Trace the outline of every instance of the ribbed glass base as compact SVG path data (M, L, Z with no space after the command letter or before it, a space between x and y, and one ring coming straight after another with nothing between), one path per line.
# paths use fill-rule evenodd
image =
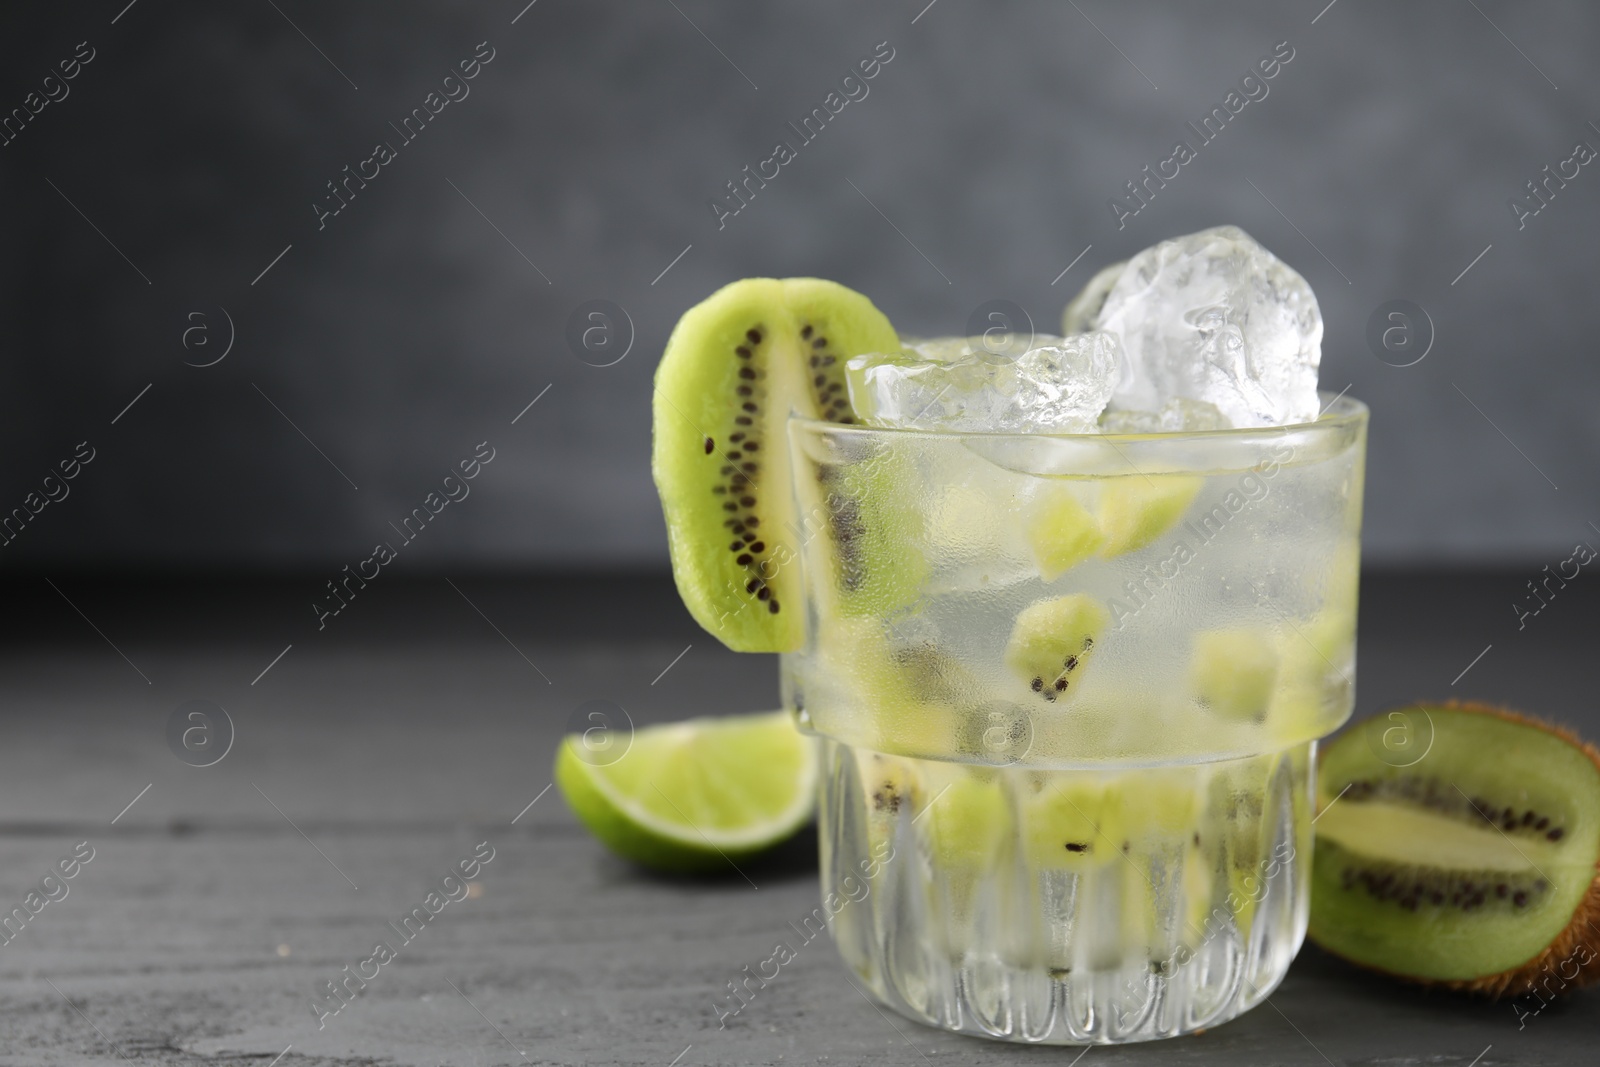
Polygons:
M1174 1036L1229 1020L1263 1000L1281 980L1303 939L1307 922L1312 744L1241 760L1124 771L1057 771L913 760L869 752L824 739L819 817L824 905L839 952L881 1003L921 1023L975 1036L1050 1044L1124 1043Z

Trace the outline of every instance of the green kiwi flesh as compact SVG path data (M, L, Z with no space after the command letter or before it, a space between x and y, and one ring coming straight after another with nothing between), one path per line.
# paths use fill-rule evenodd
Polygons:
M1600 878L1600 753L1565 731L1510 712L1479 705L1418 705L1345 733L1326 748L1321 759L1309 934L1320 946L1357 964L1416 981L1497 996L1523 994L1555 968L1573 985L1600 977ZM1406 745L1385 746L1386 730L1407 730Z
M675 579L685 604L701 626L737 651L790 651L802 644L804 626L787 424L790 414L848 424L854 421L843 374L845 361L860 352L899 351L899 340L888 320L862 294L821 279L755 279L733 282L684 314L670 337L655 377L652 472L662 503Z
M806 512L799 525L806 530L823 532L828 550L818 562L827 574L815 583L818 593L828 598L822 609L825 614L893 620L919 600L929 571L925 518L917 503L922 484L911 445L887 445L861 434L843 434L832 446L849 454L841 463L812 461L806 466L815 476L803 485L797 499Z
M1006 663L1017 676L1025 681L1036 699L1052 704L1072 696L1071 684L1079 679L1092 656L1096 641L1102 638L1110 622L1109 614L1100 602L1088 594L1071 594L1037 601L1018 613L1004 654Z
M1220 717L1238 720L1263 721L1274 696L1279 670L1279 655L1274 636L1268 631L1256 628L1230 628L1199 632L1194 636L1190 672L1191 687L1200 704Z

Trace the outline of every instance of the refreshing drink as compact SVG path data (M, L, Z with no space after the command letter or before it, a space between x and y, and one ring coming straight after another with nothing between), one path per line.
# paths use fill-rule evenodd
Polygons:
M1134 436L961 435L793 422L791 440L806 588L807 645L783 658L786 697L824 742L820 820L825 894L870 871L870 892L834 916L834 935L845 957L884 1003L930 1024L986 1036L1038 1042L1126 1041L1168 1036L1219 1022L1255 1004L1277 984L1302 941L1307 917L1311 747L1351 712L1364 408L1341 398L1318 423L1295 427Z
M833 937L848 964L882 1002L919 1021L978 1036L1047 1043L1121 1042L1172 1036L1223 1021L1258 1003L1278 985L1301 942L1307 920L1309 745L1228 761L1121 771L1041 770L889 756L825 741L820 817L825 896L876 866L868 894L833 917Z
M1236 227L1220 227L1156 245L1097 274L1065 311L1061 337L1012 331L907 343L864 296L820 279L750 279L727 286L682 317L656 374L654 462L679 590L695 618L732 649L781 653L784 700L802 729L820 739L819 820L825 912L844 958L880 1001L918 1021L976 1035L1045 1043L1124 1042L1179 1034L1228 1019L1263 999L1282 977L1306 930L1314 746L1351 713L1366 408L1316 391L1323 322L1307 282Z

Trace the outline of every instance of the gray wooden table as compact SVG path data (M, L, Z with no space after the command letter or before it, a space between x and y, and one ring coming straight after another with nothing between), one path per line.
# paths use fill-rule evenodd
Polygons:
M752 710L777 700L773 659L729 654L691 624L657 577L512 582L487 576L404 580L368 590L320 633L306 606L322 577L255 585L114 583L56 575L59 594L39 580L15 579L6 592L12 634L0 656L5 722L0 767L0 914L20 906L56 861L87 840L95 855L0 948L0 1064L579 1064L884 1064L1074 1062L1080 1050L1010 1047L931 1031L874 1009L852 985L830 945L816 941L724 1031L713 1010L726 985L816 905L815 846L807 839L742 877L686 882L654 878L607 856L577 824L550 783L552 751L571 711L587 699L615 700L641 724L693 714ZM1269 1005L1194 1039L1087 1052L1098 1063L1492 1065L1594 1063L1600 1043L1600 999L1585 993L1521 1019L1511 1006L1416 992L1359 974L1308 946ZM1416 697L1471 695L1520 704L1600 733L1594 701L1595 596L1574 587L1519 632L1506 606L1528 575L1370 578L1363 592L1359 714ZM195 768L175 757L165 734L172 711L194 699L225 707L236 736L220 763ZM408 943L391 929L484 841L494 852L462 899L447 902ZM361 967L380 940L399 947L347 1007L318 1019L323 985Z

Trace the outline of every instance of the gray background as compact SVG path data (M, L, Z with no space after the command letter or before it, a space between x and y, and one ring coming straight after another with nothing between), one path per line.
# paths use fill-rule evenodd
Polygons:
M0 14L0 111L8 111L83 39L97 57L0 155L0 268L9 298L0 305L0 510L9 510L85 438L98 458L4 553L5 566L201 565L242 569L354 563L483 439L498 459L407 553L408 566L662 566L666 547L648 469L650 379L665 336L681 311L730 279L752 274L830 276L870 294L905 333L957 332L981 301L1010 298L1047 325L1092 270L1169 235L1235 221L1303 272L1320 295L1327 322L1323 382L1371 404L1367 559L1391 563L1558 561L1594 530L1600 369L1593 357L1595 235L1600 175L1591 163L1520 233L1505 200L1593 130L1599 11L1576 3L1377 3L1325 2L1207 4L894 2L752 4L538 0L468 6L135 3L116 1ZM1119 232L1105 202L1284 39L1296 56L1215 142ZM896 52L870 88L720 232L706 202L886 39ZM497 58L321 233L311 203L485 39ZM1372 309L1396 296L1422 303L1438 330L1427 359L1403 370L1378 361L1363 338ZM563 338L573 308L600 297L625 307L637 334L627 359L604 369L582 363ZM213 347L183 349L191 312L205 313ZM238 329L229 358L202 370L225 340L224 307Z

